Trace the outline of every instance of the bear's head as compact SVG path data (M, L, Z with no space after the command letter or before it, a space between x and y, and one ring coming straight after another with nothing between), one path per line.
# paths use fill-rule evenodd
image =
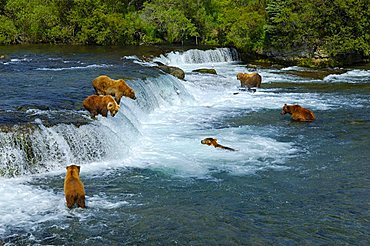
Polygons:
M120 79L118 80L119 84L119 89L124 96L127 97L128 97L134 100L136 99L136 97L135 93L133 89L127 85L127 83L122 79Z
M238 73L237 75L237 79L240 80L242 79L243 80L250 78L256 75L256 73Z
M67 171L67 173L73 176L79 176L80 170L80 166L72 164L72 165L66 167Z
M134 100L136 100L136 96L134 90L132 88L128 87L125 91L125 96L130 98Z
M108 102L107 107L107 108L113 118L116 115L120 108L120 107L112 97L112 101Z
M206 138L200 141L202 142L200 143L205 144L211 146L215 146L219 143L217 143L217 139L213 138Z
M285 115L287 113L291 114L297 110L297 108L301 108L300 107L299 105L290 105L284 104L283 109L282 107L281 115Z

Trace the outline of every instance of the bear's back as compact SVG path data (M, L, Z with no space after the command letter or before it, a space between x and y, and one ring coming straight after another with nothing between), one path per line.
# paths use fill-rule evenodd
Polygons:
M116 80L114 80L109 77L105 75L101 75L93 80L92 84L94 88L102 89L106 89L110 87L115 87L117 83Z
M295 106L293 110L292 116L295 118L298 118L303 120L304 121L312 121L316 118L314 114L311 110L304 108L298 105L293 105Z

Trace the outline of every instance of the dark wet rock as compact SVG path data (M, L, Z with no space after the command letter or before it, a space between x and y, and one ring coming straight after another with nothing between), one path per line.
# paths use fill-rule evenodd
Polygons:
M306 69L304 70L295 70L285 71L289 74L290 74L305 78L318 79L322 80L323 79L327 76L333 74L341 74L347 71L344 69L334 69L316 70L310 70Z
M218 75L217 74L217 73L215 69L209 68L203 68L199 69L196 69L191 72L205 73Z
M250 63L246 65L247 68L256 69L258 68L258 65L254 64L250 64Z
M18 111L22 111L25 112L25 111L33 109L43 110L47 110L51 109L47 106L41 105L21 105L23 106L19 106L15 109Z
M254 88L239 87L238 90L242 92L246 92L247 91L253 93L254 93L258 90ZM240 94L238 93L240 92L236 92L236 93L233 94L235 95Z
M155 63L159 66L167 66L163 63L158 61L153 62Z
M172 75L178 78L183 80L185 77L185 72L181 69L177 67L164 65L160 65L156 67L161 70L163 70L162 71Z
M0 124L0 132L6 133L11 132L17 132L23 134L27 134L31 133L36 129L35 124L27 123L23 124L4 124Z

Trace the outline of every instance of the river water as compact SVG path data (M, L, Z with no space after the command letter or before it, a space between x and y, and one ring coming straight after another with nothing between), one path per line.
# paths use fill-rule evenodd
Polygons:
M0 245L265 245L368 245L370 240L369 186L370 182L369 125L370 66L316 70L304 68L259 64L251 68L240 62L235 50L224 48L202 50L194 49L161 53L158 49L73 47L17 46L13 47L1 47L1 53L8 54L8 59L0 61ZM90 82L102 73L114 78L123 78L136 91L137 101L125 98L121 101L121 109L115 117L91 119L81 105L85 97L94 93ZM87 209L68 209L65 204L63 189L65 167L73 162L81 166L81 178L85 186ZM285 104L299 104L314 111L317 120L311 123L293 123L288 115L280 115L281 108ZM256 72L263 77L262 87L254 93L238 90L237 72ZM155 68L155 61L182 68L186 74L184 82ZM233 152L213 148L199 143L205 137L215 137L222 144L238 150ZM217 75L191 72L199 68L215 68ZM143 54L150 59L141 60Z

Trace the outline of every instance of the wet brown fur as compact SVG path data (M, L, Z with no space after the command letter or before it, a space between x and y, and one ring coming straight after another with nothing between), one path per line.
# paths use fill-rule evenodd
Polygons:
M218 144L217 139L213 138L206 138L200 141L202 142L200 143L205 144L209 146L214 146L215 148L219 148L231 151L236 151L235 149L228 147Z
M83 105L85 109L89 111L92 118L95 118L96 115L100 114L105 117L107 117L109 111L112 117L114 117L118 111L119 111L120 107L117 103L112 96L108 95L104 96L94 95L90 95L92 96L88 96L83 102Z
M67 207L71 209L76 203L78 207L85 208L85 193L84 186L80 179L79 175L80 171L80 166L75 165L71 165L66 167L67 171L66 176L64 182L64 190Z
M135 93L133 89L127 85L127 84L123 79L115 80L105 75L103 75L96 78L92 81L92 84L94 88L97 95L109 95L114 96L117 103L120 104L120 101L123 96L128 97L134 100L136 99Z
M284 104L281 113L283 115L287 113L292 115L291 116L292 120L296 121L305 122L311 122L315 120L316 118L313 112L307 109L302 107L299 105L290 105Z
M240 80L241 84L241 87L246 87L250 89L251 87L255 87L259 88L261 87L262 77L257 73L238 73L237 75L237 79Z

